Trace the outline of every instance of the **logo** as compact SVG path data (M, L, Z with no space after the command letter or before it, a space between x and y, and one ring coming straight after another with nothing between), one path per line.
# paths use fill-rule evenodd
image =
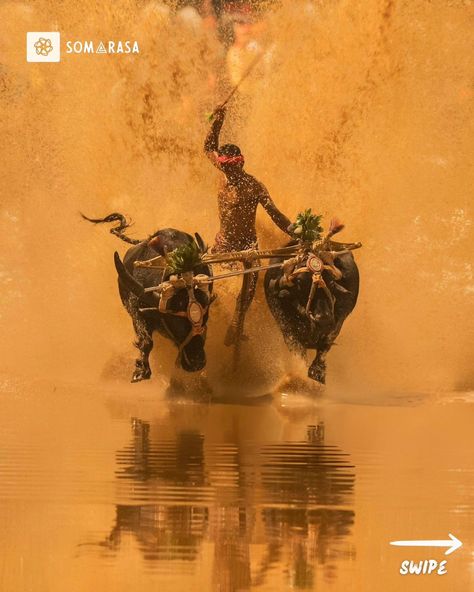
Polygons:
M134 40L109 40L105 41L81 40L66 40L64 50L66 54L103 54L107 55L136 54L140 53L138 41ZM27 62L60 62L60 32L27 32Z
M60 62L60 32L27 32L27 62Z
M46 56L53 50L53 47L50 38L46 39L42 37L41 36L35 44L34 44L36 51L37 55L41 55Z
M66 54L136 54L140 53L138 41L124 40L112 40L95 42L91 40L77 40L73 41L69 40L66 43Z

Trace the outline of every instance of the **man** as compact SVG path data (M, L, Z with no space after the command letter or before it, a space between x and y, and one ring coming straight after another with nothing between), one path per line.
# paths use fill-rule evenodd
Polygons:
M220 223L220 228L213 251L217 252L238 251L257 247L256 224L256 213L258 205L262 205L276 225L287 234L291 222L275 205L264 185L244 170L244 158L239 147L233 144L226 144L219 147L219 135L225 118L226 108L217 108L214 112L212 125L205 141L204 149L209 159L224 175L218 193L218 208ZM243 285L238 297L232 323L228 330L225 341L226 346L235 344L241 334L245 315L254 297L258 273L244 275ZM251 268L251 262L243 263L247 268Z

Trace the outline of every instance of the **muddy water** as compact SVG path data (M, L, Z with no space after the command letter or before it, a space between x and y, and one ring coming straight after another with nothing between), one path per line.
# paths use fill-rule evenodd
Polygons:
M291 217L310 205L327 219L336 213L347 223L342 240L361 240L365 247L357 255L363 284L358 305L328 359L328 387L317 399L274 391L287 371L304 376L305 366L290 357L259 293L249 314L248 341L238 379L228 373L231 354L221 346L237 284L222 286L209 325L207 374L215 395L241 404L169 400L165 395L176 352L169 343L157 340L152 362L154 375L150 385L128 385L134 359L132 327L118 300L112 253L126 248L103 229L86 226L77 212L98 216L119 210L134 218L133 236L140 238L166 225L201 234L211 243L217 228L217 174L202 157L202 144L208 125L205 115L222 97L222 89L211 81L222 66L222 49L210 29L192 30L157 3L34 0L0 3L1 235L0 272L1 389L0 410L0 589L9 592L49 592L101 590L357 590L471 590L474 586L472 396L473 275L472 270L473 99L472 72L472 3L464 0L283 1L265 16L260 42L269 52L264 65L231 106L222 139L241 143L248 170L264 181L278 205ZM60 30L64 39L139 39L141 51L137 57L64 55L60 64L27 64L24 59L25 31ZM443 549L397 549L387 544L393 539L445 539L450 531L465 544L448 558L447 575L400 576L401 560L444 559ZM286 240L263 215L257 223L262 245L275 246Z
M1 417L0 508L1 591L9 592L31 591L40 592L103 590L186 590L192 588L217 591L258 590L407 590L466 591L474 587L473 543L474 539L473 406L467 396L438 397L394 396L382 406L368 400L358 404L281 397L251 405L213 405L166 399L142 384L133 396L124 388L15 383L5 384L0 406ZM442 549L400 549L389 546L391 539L445 539L450 531L465 544L447 558ZM400 563L404 560L447 559L447 575L400 576Z

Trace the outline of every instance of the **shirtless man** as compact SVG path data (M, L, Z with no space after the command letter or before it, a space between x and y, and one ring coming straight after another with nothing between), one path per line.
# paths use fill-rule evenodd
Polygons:
M257 247L256 222L257 205L261 204L278 227L287 234L291 222L275 205L264 185L244 170L244 158L239 147L233 144L219 145L219 135L225 118L226 108L217 108L214 113L213 123L205 141L204 149L209 159L224 175L218 193L218 207L220 226L212 252L238 251ZM237 336L243 329L243 319L254 297L258 273L244 275L243 285L238 297L232 323L227 332L225 345L235 344ZM251 263L243 263L247 267L251 267Z

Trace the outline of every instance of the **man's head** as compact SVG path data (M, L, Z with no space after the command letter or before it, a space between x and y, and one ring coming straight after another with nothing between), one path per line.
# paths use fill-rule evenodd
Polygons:
M234 144L223 144L218 151L218 161L222 170L227 174L235 174L242 171L244 164L244 158L239 147Z

